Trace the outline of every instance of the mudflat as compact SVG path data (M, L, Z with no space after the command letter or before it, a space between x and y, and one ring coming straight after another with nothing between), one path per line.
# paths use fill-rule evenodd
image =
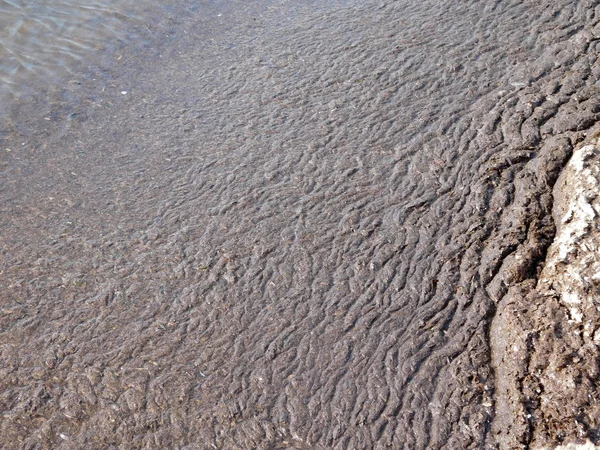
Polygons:
M600 7L596 1L363 1L327 5L257 5L241 14L232 8L209 19L196 10L183 21L175 16L155 25L156 46L120 49L112 65L74 76L70 83L13 106L0 135L0 448L37 449L177 448L182 449L528 449L599 439L597 314L591 261L581 263L592 282L580 284L563 266L586 254L574 249L569 227L585 220L585 248L593 248L595 225L585 204L578 210L564 206L583 198L592 207L600 109ZM571 192L579 166L589 183ZM580 152L574 168L563 170L574 152Z

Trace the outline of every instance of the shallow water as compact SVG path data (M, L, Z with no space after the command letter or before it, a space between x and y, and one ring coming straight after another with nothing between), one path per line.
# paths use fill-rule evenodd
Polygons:
M293 14L310 4L314 6L323 2L306 0L290 6L287 1L251 1L247 2L216 0L205 0L190 2L171 2L123 0L32 0L0 0L0 113L6 113L14 101L45 95L48 90L69 83L73 77L80 77L102 63L108 64L107 58L114 57L113 63L119 61L122 56L115 53L117 49L136 51L145 46L159 47L167 42L178 26L194 18L202 17L203 30L194 30L200 34L221 28L234 27L236 18L254 14L259 15L268 9L276 9L285 5L288 15Z
M578 392L591 392L599 351L591 344L576 363L579 341L560 337L569 325L556 308L534 310L514 295L534 285L555 231L552 215L552 187L574 148L596 135L600 109L600 74L597 2L564 0L549 6L536 1L474 2L404 0L397 2L356 1L318 10L311 4L225 2L175 7L156 23L146 22L150 45L125 46L91 71L79 70L75 82L42 98L40 109L22 101L0 142L0 448L181 448L266 449L353 448L461 449L536 448L568 438L598 437L598 416L581 409L600 405L594 398L556 396L567 382Z
M77 1L59 0L1 0L0 5L0 96L6 97L10 95L17 96L32 84L62 77L72 69L74 63L91 54L105 51L117 41L127 41L132 39L124 30L127 22L139 18L148 6L148 2L135 2L128 0L106 1L81 0ZM144 8L140 7L140 3L145 4Z

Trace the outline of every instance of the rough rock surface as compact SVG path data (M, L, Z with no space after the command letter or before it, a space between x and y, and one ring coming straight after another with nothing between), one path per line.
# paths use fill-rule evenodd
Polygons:
M385 448L425 449L526 449L586 439L598 443L596 313L588 297L572 312L559 262L543 265L556 230L552 214L554 185L573 150L596 138L600 107L600 7L596 1L427 1L365 2L291 14L270 9L258 17L237 18L237 26L208 31L197 18L167 24L176 34L167 47L127 53L116 64L65 86L49 105L17 105L2 134L0 218L0 438L3 448L360 449Z
M563 446L563 445L556 447L555 450L598 450L600 447L594 445L589 441L585 442L587 443L581 444L568 444Z
M598 217L600 210L600 152L596 146L589 145L576 150L554 186L554 202L553 215L556 226L556 235L549 249L536 286L529 282L521 286L512 287L500 303L499 311L492 327L491 340L498 380L497 409L501 412L495 422L496 430L505 436L504 444L514 446L523 435L533 437L532 447L537 448L559 439L575 436L581 439L589 436L598 437L600 410L597 388L600 338L600 306L598 296L598 285L600 281L600 221Z

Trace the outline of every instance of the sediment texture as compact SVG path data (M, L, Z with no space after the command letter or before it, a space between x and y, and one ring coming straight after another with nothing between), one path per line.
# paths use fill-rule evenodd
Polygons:
M596 450L600 447L594 445L589 441L588 441L582 444L575 444L571 443L563 446L563 445L556 447L555 446L555 450Z
M600 112L597 1L404 2L342 6L301 16L267 15L199 44L193 21L177 24L182 40L149 71L125 64L109 82L89 79L69 86L63 98L81 98L73 117L68 100L47 112L47 128L32 133L28 119L19 120L6 138L0 208L2 239L0 342L0 435L6 448L349 448L465 449L526 448L583 438L598 441L595 405L578 393L596 396L593 334L581 357L568 361L582 376L566 410L540 404L539 384L552 402L561 402L562 383L530 381L539 360L549 378L555 362L584 338L582 334L565 339L558 328L545 328L543 342L527 332L543 312L545 323L566 323L568 309L558 295L530 300L555 232L552 188L575 147L594 137ZM584 408L585 421L569 422L574 407Z
M574 436L581 440L589 436L598 439L600 412L597 389L600 336L600 316L598 302L598 288L600 267L597 248L600 244L598 214L600 207L598 200L600 176L600 152L596 146L589 145L576 150L554 187L554 202L553 215L557 230L555 238L549 249L536 286L531 283L512 288L502 302L499 316L494 323L492 334L497 365L501 367L497 377L502 387L498 392L498 407L512 416L497 421L496 427L519 430L513 440L522 433L533 438L531 448L541 448L556 440ZM513 425L514 417L522 418Z

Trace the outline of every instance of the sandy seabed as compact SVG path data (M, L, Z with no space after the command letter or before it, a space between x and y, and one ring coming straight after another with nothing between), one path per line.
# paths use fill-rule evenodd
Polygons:
M0 448L13 449L533 449L600 439L599 350L600 323L596 274L598 149L600 105L600 7L597 1L421 1L367 2L268 6L215 16L168 17L155 26L157 46L125 49L108 65L13 107L0 135Z

